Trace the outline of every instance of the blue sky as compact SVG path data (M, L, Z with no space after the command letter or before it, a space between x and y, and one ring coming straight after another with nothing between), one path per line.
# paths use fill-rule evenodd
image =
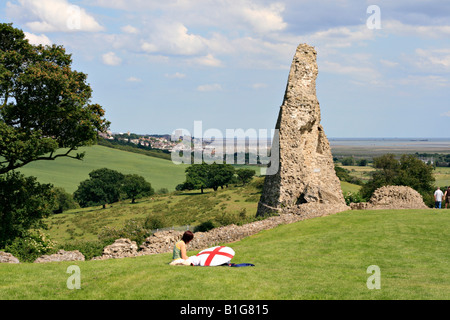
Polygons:
M398 1L302 0L269 1L245 0L93 0L8 0L0 2L0 19L24 30L31 43L62 44L73 56L75 69L85 72L94 91L93 102L104 106L112 131L151 134L172 133L175 129L185 128L192 132L194 121L202 121L204 130L215 127L225 133L225 129L273 129L284 94L288 73L296 47L301 43L307 43L315 47L318 53L319 75L317 81L317 91L322 113L322 123L328 137L450 137L450 2L446 0ZM381 29L367 27L368 18L371 22L379 22ZM378 6L380 15L367 10L370 5Z

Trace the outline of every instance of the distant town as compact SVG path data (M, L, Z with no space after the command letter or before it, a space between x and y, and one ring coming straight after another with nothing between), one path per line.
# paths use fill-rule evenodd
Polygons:
M167 152L178 151L182 151L185 147L192 148L193 151L202 151L198 149L214 154L216 148L222 144L218 141L202 139L200 143L196 137L184 136L182 130L176 130L173 135L167 134L158 135L156 134L137 134L129 132L125 133L115 133L108 131L105 133L99 133L99 136L109 141L124 144L132 144L144 149L157 149ZM261 152L265 151L267 155L270 149L271 143L269 140L261 142L254 139L236 139L235 144L236 150L253 153L257 154L259 146ZM226 140L221 139L224 148Z
M121 142L125 143L129 143L146 148L157 149L171 152L177 144L179 144L181 137L176 137L173 135L164 134L166 135L141 135L129 132L125 133L114 133L110 131L105 132L107 133L99 133L99 136L107 140Z

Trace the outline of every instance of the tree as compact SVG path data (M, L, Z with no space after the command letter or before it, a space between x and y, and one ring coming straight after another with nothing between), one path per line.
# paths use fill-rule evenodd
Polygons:
M424 163L413 155L403 155L397 160L393 154L388 154L374 159L374 167L377 169L372 175L371 179L361 188L360 193L365 199L369 199L375 190L383 186L391 185L404 186L408 186L416 190L425 198L431 193L433 192L433 184L435 180L433 173L433 167Z
M193 164L185 169L186 176L186 180L184 183L184 190L196 190L201 189L201 193L203 194L205 189L208 185L208 166L205 162L201 164Z
M229 164L221 164L211 163L207 168L207 187L213 188L214 191L217 191L218 187L222 188L230 183L235 173L235 170L233 166Z
M239 169L235 171L239 179L242 183L244 185L248 183L252 180L256 173L254 170L250 169Z
M96 143L98 131L106 132L110 122L103 119L104 111L99 104L90 104L92 90L87 82L87 75L71 69L72 59L62 46L33 46L25 38L23 31L15 28L10 24L0 23L0 174L6 173L36 160L54 160L61 157L68 157L76 159L83 159L84 153L73 154L79 147Z
M102 205L105 209L107 204L118 202L120 199L121 190L124 179L124 175L117 171L105 168L92 171L89 175L91 178L81 182L74 194L74 199L79 203L81 207L86 207Z
M57 187L56 187L52 189L56 199L56 204L54 210L53 208L53 213L63 213L64 211L77 208L77 204L74 200L72 195L66 192L63 188Z
M343 159L342 160L341 162L343 166L353 166L355 163L355 159L352 157L347 157Z
M181 184L176 187L177 190L196 190L200 189L202 194L205 188L213 188L216 192L219 187L222 188L230 183L234 179L235 170L233 166L228 164L219 164L213 163L209 165L205 163L200 164L194 164L186 168L186 178L185 182Z
M135 203L135 200L143 197L150 196L154 194L154 190L149 182L148 182L141 176L134 174L129 175L125 175L123 182L122 189L127 199L132 199L132 203Z
M358 166L367 166L368 164L368 160L366 159L362 159L358 161L357 162Z
M55 198L50 184L39 184L34 177L26 177L23 175L15 172L11 172L4 175L0 175L0 248L18 237L24 237L30 228L44 228L45 224L41 220L46 217L51 214L55 204Z
M44 160L54 160L61 157L68 157L82 160L84 153L72 154L78 147L95 143L99 131L105 132L110 124L103 117L105 112L100 105L90 103L92 91L87 81L87 74L71 70L72 59L62 46L33 46L26 40L23 31L15 28L10 24L0 23L0 194L0 244L25 235L30 228L44 227L43 218L50 214L54 204L55 197L51 190L52 186L38 183L34 177L27 178L13 171L33 161Z

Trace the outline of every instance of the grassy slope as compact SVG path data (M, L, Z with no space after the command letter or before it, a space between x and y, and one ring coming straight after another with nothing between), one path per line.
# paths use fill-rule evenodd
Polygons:
M80 152L86 151L86 155L84 161L79 161L67 158L61 158L54 161L39 161L31 163L19 170L26 175L36 176L41 183L51 183L59 187L63 187L67 192L72 193L75 191L81 181L89 178L88 174L93 170L105 167L116 170L125 174L137 174L141 175L149 181L155 190L162 188L166 188L170 190L174 190L176 185L185 181L184 165L175 165L170 161L124 151L118 150L96 145L91 147L84 147L79 149Z
M71 262L43 264L0 265L0 299L216 299L220 300L263 299L450 299L450 275L447 270L450 257L450 239L447 235L450 224L450 215L444 211L426 210L396 210L390 211L352 211L278 227L247 238L239 242L228 244L237 252L232 262L239 263L245 262L256 264L254 268L198 267L171 267L166 264L170 261L170 254L104 261ZM67 290L66 283L68 278L67 267L75 264L81 268L81 290ZM365 272L370 265L378 265L381 270L381 290L368 290L366 283L369 275Z
M245 209L246 216L251 217L255 216L260 195L257 189L251 185L244 187L231 187L215 192L208 189L204 194L187 192L179 194L159 195L144 199L138 200L136 204L130 204L130 200L114 204L105 209L98 207L71 210L66 213L51 216L46 221L49 227L48 233L52 239L60 243L73 239L91 240L96 239L99 232L103 226L121 228L128 219L144 219L150 215L162 217L171 222L170 226L195 225L223 215L237 215Z

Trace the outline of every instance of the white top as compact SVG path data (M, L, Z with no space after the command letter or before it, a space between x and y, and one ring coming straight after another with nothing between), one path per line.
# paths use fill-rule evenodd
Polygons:
M443 197L443 192L440 190L436 190L434 194L436 201L441 202Z

